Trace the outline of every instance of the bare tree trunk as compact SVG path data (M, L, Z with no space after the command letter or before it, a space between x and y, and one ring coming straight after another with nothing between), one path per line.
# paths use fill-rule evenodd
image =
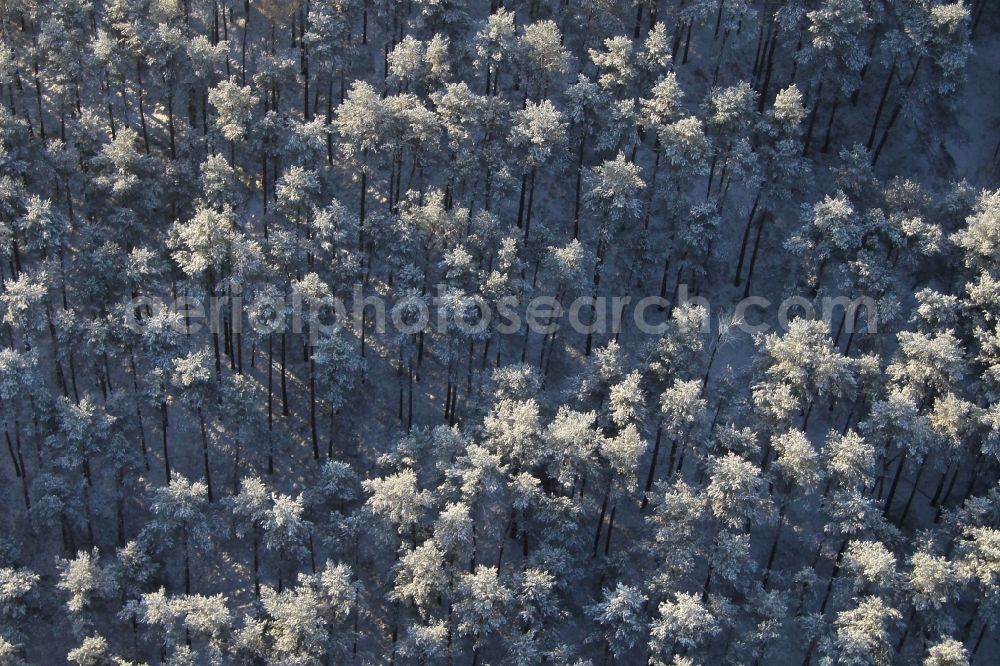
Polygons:
M282 414L285 418L289 416L289 412L287 386L286 342L286 337L283 331L281 337L280 361L281 367L281 382Z
M662 418L658 425L655 440L654 447L651 458L644 490L643 498L641 502L640 510L645 509L648 504L648 496L652 488L655 476L655 470L659 452L662 435Z
M137 65L138 101L141 126L144 144L145 152L150 155L150 146L144 109L144 88L142 76L142 70L141 59L137 63Z
M162 448L165 470L165 478L168 485L171 481L171 471L168 446L168 420L167 403L165 394L160 403L162 442Z
M758 218L754 249L752 253L744 291L743 298L749 297L752 278L760 246L761 237L766 217L768 213L766 208Z
M883 113L888 94L895 75L895 64L894 62L887 75L876 111L868 139L866 143L866 147L869 151L872 150L876 135L879 122Z
M602 502L594 540L592 557L597 557L601 534L611 492L613 480L613 476L609 474L608 482Z
M314 362L311 356L308 362L310 402L310 428L313 450L313 456L314 460L319 460L319 451L317 430L316 417L315 380Z
M738 287L741 283L741 275L752 225L762 193L763 187L759 188L747 220L742 238L738 262L737 264L733 286Z
M200 427L202 448L204 468L206 480L208 501L213 503L214 497L212 487L210 466L209 465L208 439L204 416L200 405L197 409Z
M524 235L524 242L528 241L531 222L534 195L535 191L536 171L536 167L533 166L530 173L530 184L528 197L527 210L525 218Z
M824 82L821 80L818 85L816 95L810 115L803 147L802 155L807 155L809 151L812 139L813 132L820 104L822 100L822 94Z
M575 193L574 210L573 239L579 239L579 229L581 200L582 178L586 136L581 136L578 153Z
M901 451L900 457L888 495L887 495L883 512L886 517L889 515L895 495L897 491L899 482L903 472L907 458L907 451L904 447Z

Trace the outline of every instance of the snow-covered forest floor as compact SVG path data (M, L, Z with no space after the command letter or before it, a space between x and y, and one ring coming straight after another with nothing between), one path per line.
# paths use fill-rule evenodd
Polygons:
M0 664L930 664L992 664L1000 651L1000 13L990 1L886 0L584 0L409 0L33 0L0 6L0 402L4 431L0 460ZM576 331L565 314L556 333L528 329L524 316L540 296L569 307L577 297L626 298L620 330ZM417 303L427 304L431 321L408 335L374 313L330 327L332 302L360 308L359 295L412 323ZM499 304L512 303L522 322L508 331ZM206 327L211 297L221 303L217 332ZM481 331L473 295L493 310ZM644 325L632 317L644 297L664 299L644 310ZM280 302L287 327L268 329ZM861 303L853 323L842 304Z

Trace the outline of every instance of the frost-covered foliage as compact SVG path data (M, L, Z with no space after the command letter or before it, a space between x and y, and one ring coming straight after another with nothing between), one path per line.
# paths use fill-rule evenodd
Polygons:
M0 7L0 665L388 664L901 665L964 666L996 662L1000 649L1000 192L996 184L998 12L988 0L611 0L470 2L465 0L21 0Z

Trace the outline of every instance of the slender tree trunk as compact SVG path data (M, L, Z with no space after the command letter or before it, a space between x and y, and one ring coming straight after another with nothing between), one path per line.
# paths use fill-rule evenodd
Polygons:
M329 413L328 440L327 454L328 460L333 460L334 444L334 423L336 412L336 410L331 406Z
M778 524L775 533L774 539L770 549L765 571L762 587L767 592L771 573L780 541L785 518L786 506L786 501L783 500L780 507Z
M821 80L817 88L816 95L810 115L802 153L804 156L808 154L810 147L814 128L820 104L822 100L822 95L824 82Z
M582 185L583 165L585 150L585 142L586 140L585 135L581 137L579 145L575 189L574 214L573 235L573 239L579 239L581 196Z
M848 541L847 539L843 539L836 555L833 568L824 597L820 607L820 615L824 614L829 602L835 581L839 575L844 551L845 551Z
M834 100L827 126L823 146L822 144L821 151L824 154L828 152L831 143L832 129L834 124L837 111L839 104L839 100Z
M872 167L876 166L881 154L888 139L891 131L899 116L902 109L902 104L897 104L894 109L884 130L881 138L872 157Z
M895 63L893 63L887 75L876 111L870 132L866 144L866 148L870 151L872 150L876 135L879 122L883 113L888 94L895 75Z
M641 502L640 510L645 509L648 504L648 497L653 485L655 474L655 470L659 452L662 435L662 418L660 424L658 424L653 451L651 457L650 463L645 484L643 498Z
M310 404L310 428L313 450L313 459L318 461L320 456L319 451L317 430L316 417L315 380L314 362L311 356L308 362L309 380Z
M886 498L883 514L888 518L892 505L907 459L907 451L904 447L901 451L900 457L889 492Z
M764 108L769 97L769 88L772 77L774 62L774 55L778 39L778 32L774 31L772 35L766 58L766 66L763 81L760 85L758 107L759 112L763 112Z
M530 173L530 184L528 198L527 210L525 219L524 234L524 240L526 244L528 240L531 222L534 195L535 191L536 171L536 167L533 166Z
M189 539L186 528L183 532L182 542L184 562L183 564L184 586L185 594L190 596L191 592L190 559L190 550Z
M287 387L286 343L286 335L282 331L281 338L281 347L280 351L281 375L280 379L282 403L282 415L287 418L290 412L289 411Z
M176 160L175 126L174 125L173 99L174 95L173 90L173 83L168 87L167 100L168 122L168 130L170 150L170 155L172 160Z
M749 297L752 279L760 245L761 237L765 221L769 211L765 209L760 215L758 220L754 248L751 257L744 291L743 298Z
M897 523L901 528L909 512L911 505L916 494L927 463L927 456L920 464L909 495L906 503Z
M614 524L617 506L617 501L612 507L608 523L608 528L606 534L605 541L604 554L606 557L610 555L611 540Z
M44 143L46 136L44 121L43 99L41 82L39 76L38 60L33 63L34 69L34 78L35 84L40 137Z
M162 448L165 470L165 475L166 483L169 485L171 481L171 471L168 444L168 417L166 396L161 399L160 408L161 418Z
M597 557L601 534L611 492L613 480L613 476L609 476L609 478L602 502L595 534L592 557L596 558Z
M204 467L206 480L208 501L213 503L214 497L212 487L211 474L209 462L209 447L206 426L202 408L199 406L197 410L199 419Z
M273 334L268 334L268 359L267 382L267 411L268 433L268 475L273 474L274 470L273 457L273 389L273 367L274 363L273 348Z
M713 38L717 38L720 29L724 6L725 4L725 0L719 0L716 20L714 29Z
M517 218L517 228L523 228L524 224L524 215L525 211L526 195L529 177L529 172L524 172L522 175L520 189Z
M412 430L413 424L413 365L411 360L408 365L408 388L407 397L408 401L407 414L407 427L408 431Z
M683 55L682 64L687 64L692 33L693 25L693 19L688 21L685 43L684 51Z
M741 275L752 225L763 190L761 186L758 191L748 217L743 233L738 261L733 285L738 288L741 283Z
M257 527L255 526L253 530L253 539L252 543L253 555L253 569L254 591L256 600L260 598L259 556L259 540L257 532Z
M774 25L773 20L761 20L759 23L758 37L755 52L754 63L752 73L752 84L755 90L759 82L767 47L771 34Z
M150 146L144 109L144 88L142 76L142 68L141 61L137 61L137 73L138 93L137 93L141 127L145 151L148 154L150 154Z

